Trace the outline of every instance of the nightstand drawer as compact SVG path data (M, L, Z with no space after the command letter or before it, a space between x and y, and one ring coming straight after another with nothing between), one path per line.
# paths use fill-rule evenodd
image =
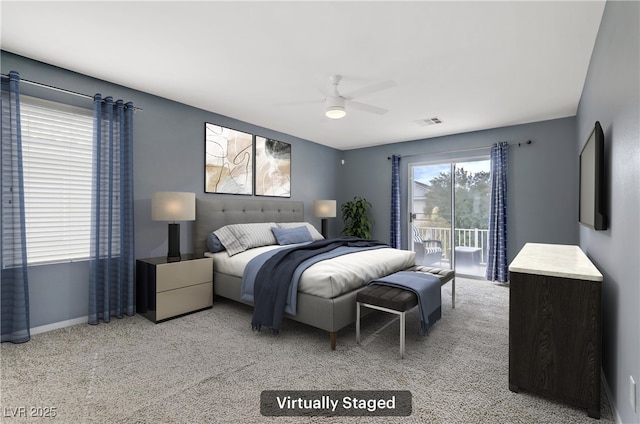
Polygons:
M161 293L157 293L157 301L156 320L162 320L167 318L212 306L213 286L211 282L199 284L174 290L165 291Z
M211 282L213 277L212 262L211 258L203 258L186 261L163 264L157 266L156 285L156 290L158 293L207 282Z
M184 314L211 307L213 303L213 262L212 258L195 257L190 254L182 256L182 261L176 262L167 262L166 257L161 257L138 259L136 263L136 311L155 323Z

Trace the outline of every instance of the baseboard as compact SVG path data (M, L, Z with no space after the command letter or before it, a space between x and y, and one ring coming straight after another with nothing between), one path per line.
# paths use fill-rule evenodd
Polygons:
M603 385L612 413L614 419L617 424L622 424L622 421L619 415L611 393L610 388L607 381L603 370L601 368L601 378Z
M30 328L30 334L32 335L39 334L79 324L88 323L88 316L81 317L72 319L58 322L41 326Z

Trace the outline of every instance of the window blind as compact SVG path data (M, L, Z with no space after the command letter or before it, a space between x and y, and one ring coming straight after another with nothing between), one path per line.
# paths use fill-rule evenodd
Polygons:
M21 95L21 117L26 220L27 254L29 265L89 259L90 254L93 122L91 110Z

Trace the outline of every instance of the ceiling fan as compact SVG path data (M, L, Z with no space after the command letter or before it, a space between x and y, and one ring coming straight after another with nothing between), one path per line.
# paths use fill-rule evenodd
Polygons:
M342 79L342 75L333 75L329 77L331 86L323 101L325 105L325 116L332 119L338 119L346 117L347 107L375 114L382 115L386 114L388 110L375 106L359 102L353 99L392 87L396 85L395 81L390 80L367 86L352 92L346 95L342 95L338 90L338 85ZM306 103L310 102L295 102L287 104L289 105ZM319 103L319 100L311 103Z
M346 104L348 103L349 107L363 111L380 115L386 114L389 110L352 100L356 98L392 87L396 85L394 81L389 80L362 88L344 96L339 93L338 89L338 85L342 79L342 75L333 75L329 78L332 85L325 99L325 114L328 118L335 119L343 118L346 114Z

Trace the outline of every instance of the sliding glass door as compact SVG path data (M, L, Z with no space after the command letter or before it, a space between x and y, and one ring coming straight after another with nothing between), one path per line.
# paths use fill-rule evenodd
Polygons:
M452 167L450 163L438 163L434 164L409 164L410 196L410 220L409 248L416 252L416 264L421 265L439 267L452 269L451 239L452 213L451 205L453 200L451 186Z
M410 247L416 252L416 262L422 265L455 269L457 274L484 278L486 265L490 186L489 182L490 170L490 162L488 156L459 162L419 163L409 164L409 210L410 214L409 233Z

